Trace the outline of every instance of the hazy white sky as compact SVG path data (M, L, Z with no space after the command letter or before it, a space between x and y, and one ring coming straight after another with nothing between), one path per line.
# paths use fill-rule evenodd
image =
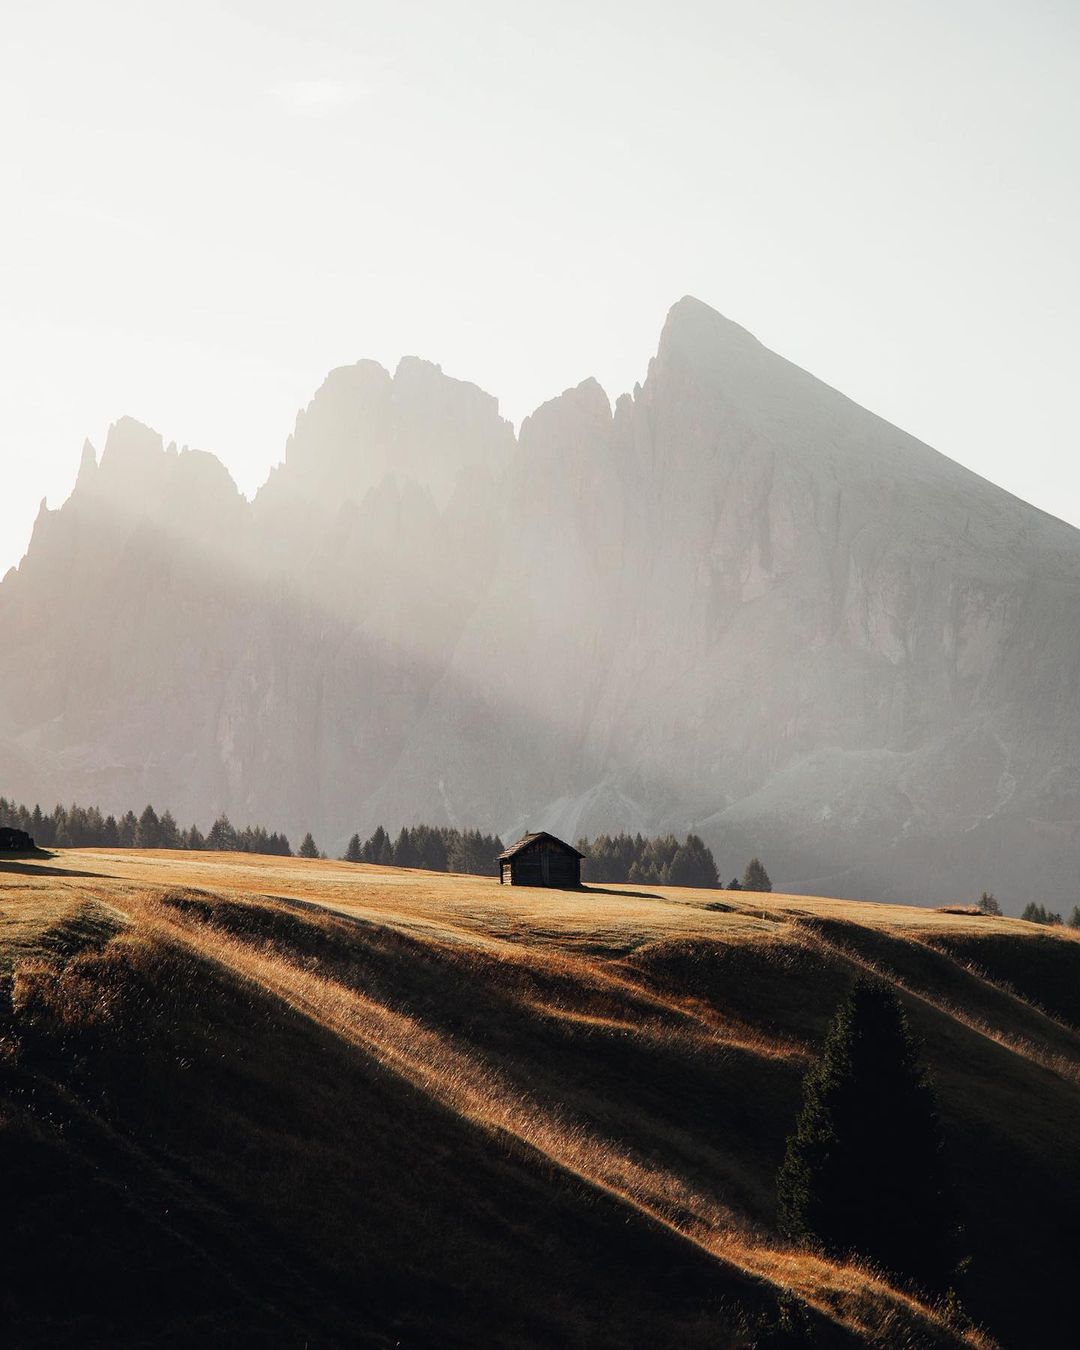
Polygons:
M1018 494L1080 524L1077 379L1080 344L1080 5L1074 0L666 0L532 0L303 0L184 0L3 0L0 36L0 573L23 553L40 497L57 506L71 488L84 436L100 448L108 423L126 411L176 440L216 452L250 493L280 456L295 414L331 367L370 355L390 365L414 352L495 393L515 422L546 398L594 373L613 396L642 378L669 304L692 292L845 393Z

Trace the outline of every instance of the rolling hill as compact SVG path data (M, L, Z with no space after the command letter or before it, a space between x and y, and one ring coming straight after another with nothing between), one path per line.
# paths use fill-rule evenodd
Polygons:
M484 879L282 858L86 850L0 863L2 1006L3 1309L11 1343L23 1346L483 1346L1056 1346L1075 1321L1070 1281L1080 1209L1080 1164L1067 1146L1080 1129L1080 941L1019 921L779 894L601 887L570 893L502 888ZM800 1084L844 989L867 967L894 984L924 1045L940 1098L949 1164L971 1259L959 1312L926 1304L872 1272L786 1247L776 1236L773 1178L800 1099Z
M727 876L758 852L787 890L933 903L992 889L1014 913L1029 900L1072 905L1080 818L1080 532L1023 503L845 398L690 296L672 307L644 382L612 403L593 379L544 404L514 433L489 394L412 357L391 373L369 360L333 371L298 418L281 463L249 503L214 456L173 446L128 417L113 426L100 456L87 446L71 498L39 516L27 557L0 582L0 779L17 800L80 800L118 813L151 802L205 828L218 813L301 837L307 829L336 854L352 833L425 821L501 832L546 828L566 838L617 829L703 834Z

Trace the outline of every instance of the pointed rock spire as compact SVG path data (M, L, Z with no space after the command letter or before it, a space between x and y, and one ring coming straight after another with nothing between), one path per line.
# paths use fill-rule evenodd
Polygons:
M96 450L90 441L86 439L83 446L76 483L76 489L87 487L96 473L98 465Z
M704 303L687 294L669 309L660 340L658 354L660 358L674 351L704 363L721 355L724 349L736 346L756 348L761 347L757 339L747 330Z

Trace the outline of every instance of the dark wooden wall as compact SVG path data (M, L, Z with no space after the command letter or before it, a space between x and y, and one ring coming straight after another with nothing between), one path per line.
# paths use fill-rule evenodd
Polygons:
M529 886L576 887L580 885L580 859L546 840L542 840L522 851L509 860L509 878L504 864L502 879L504 883Z

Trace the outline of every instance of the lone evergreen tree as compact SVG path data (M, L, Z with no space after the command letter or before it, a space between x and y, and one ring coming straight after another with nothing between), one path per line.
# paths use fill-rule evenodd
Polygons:
M303 858L312 859L316 859L321 856L318 848L313 838L312 833L306 833L298 851L298 855Z
M886 1270L937 1292L947 1289L957 1268L956 1229L952 1220L942 1154L942 1140L932 1086L919 1064L919 1049L895 994L883 983L861 978L843 1001L829 1029L821 1060L806 1074L802 1107L777 1180L779 1220L783 1233L793 1240L815 1242L837 1256L857 1255L874 1261Z
M750 861L745 870L741 885L741 889L749 891L764 892L772 892L772 883L766 870L759 858L755 856Z
M1080 928L1080 905L1075 905L1067 921L1069 927L1076 928Z
M984 891L980 897L977 907L982 913L993 916L1000 916L1002 912L1000 904L991 892Z
M361 843L360 838L358 833L354 833L349 842L343 859L352 863L358 863L362 861Z

